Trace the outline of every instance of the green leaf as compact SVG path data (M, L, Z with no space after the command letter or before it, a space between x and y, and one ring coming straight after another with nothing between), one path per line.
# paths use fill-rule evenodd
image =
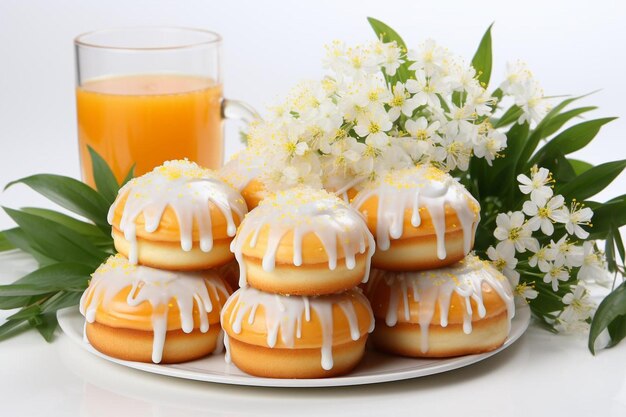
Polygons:
M608 186L622 171L626 166L626 160L620 160L606 163L596 166L588 170L577 177L573 181L561 186L557 183L556 193L561 194L567 199L571 199L575 198L581 201L593 196Z
M28 244L34 249L47 257L58 261L77 262L91 266L95 268L109 255L95 246L86 238L65 226L45 218L21 211L10 209L5 207L4 210L21 228L28 240Z
M510 203L513 197L520 192L516 186L508 186L503 189L502 184L515 184L515 179L517 174L515 171L516 163L523 148L528 139L529 127L528 122L521 125L515 124L510 128L506 134L507 138L507 146L503 152L504 157L494 160L492 169L487 172L485 179L489 182L488 195L498 195L502 197L506 197Z
M618 228L626 225L626 194L615 198L607 202L602 204L589 201L584 202L594 211L594 216L592 220L593 226L590 230L589 240L596 239L605 239L611 228Z
M9 241L4 232L0 232L0 252L8 251L9 250L16 249L16 246L15 246Z
M27 329L27 319L22 319L20 320L16 320L6 321L4 324L0 325L0 341L7 339L18 334Z
M92 221L97 225L106 230L111 230L106 221L109 205L105 198L89 186L73 178L58 175L48 174L38 174L10 182L5 188L6 189L16 184L21 183L26 185L63 207Z
M107 201L111 205L114 201L117 195L117 193L120 187L116 179L114 174L104 159L92 148L88 145L88 150L90 154L92 163L93 177L98 191Z
M51 264L56 262L56 261L44 255L39 251L33 247L30 243L28 238L22 229L18 228L12 228L14 229L9 229L2 232L7 239L12 245L21 250L33 256L40 266Z
M584 161L568 158L568 160L573 169L576 175L580 175L593 167L593 165Z
M526 165L525 169L528 170L544 158L551 157L555 152L559 152L565 155L572 153L581 149L591 142L599 132L602 126L616 119L615 117L611 117L586 121L570 127L552 139L534 155Z
M58 322L55 313L42 314L44 315L39 316L40 320L39 324L35 326L43 338L49 343L53 341L53 336L55 331L58 326Z
M548 131L547 127L558 114L567 106L573 102L592 94L593 92L588 94L564 100L547 113L545 117L540 121L529 137L517 161L516 160L517 165L516 172L520 173L527 171L524 168L536 149L540 141L547 136Z
M479 82L486 88L489 83L492 70L492 44L491 31L493 24L493 22L488 28L482 38L478 48L471 62L472 66L476 69Z
M542 158L538 164L540 166L548 169L553 175L556 182L560 184L564 184L574 180L577 176L574 169L564 154L557 150L554 151L554 152Z
M19 311L7 317L7 320L16 320L29 319L34 317L42 313L42 309L39 305L35 304L36 305L31 305L23 308Z
M110 239L110 236L106 234L99 228L93 224L85 222L64 214L57 211L42 208L30 207L23 207L21 211L48 219L67 227L70 229L87 237L100 238L106 238Z
M566 123L572 119L592 110L596 110L598 108L595 106L587 106L589 107L584 107L573 109L569 111L561 113L553 117L550 122L546 124L544 131L545 138L555 133Z
M595 342L598 336L612 323L616 320L621 321L626 318L626 280L605 298L600 304L592 320L588 342L588 347L591 353L595 354ZM613 339L611 343L613 345L623 338L625 333L616 333L616 336L621 337L617 340Z
M24 276L12 284L0 286L0 297L5 296L26 296L43 294L61 290L72 291L83 291L87 286L93 269L85 265L68 262L63 263L58 263L43 267Z
M19 308L25 306L30 305L43 299L50 296L49 294L43 294L35 296L0 296L0 310L9 310Z
M506 126L517 121L524 111L517 105L513 105L506 111L500 119L494 120L492 124L493 124L495 128L498 128Z
M82 296L82 293L76 292L68 292L62 291L57 293L47 300L42 304L42 313L51 313L67 307L77 306Z
M606 347L610 348L618 344L622 340L626 337L626 315L622 315L611 321L607 327L611 340Z
M397 46L401 48L404 52L407 50L406 44L398 33L393 29L386 24L381 21L371 17L367 17L368 22L380 40L384 43L396 42Z
M126 176L120 185L120 189L122 187L132 179L133 179L134 175L135 168L135 164L133 164L128 172Z

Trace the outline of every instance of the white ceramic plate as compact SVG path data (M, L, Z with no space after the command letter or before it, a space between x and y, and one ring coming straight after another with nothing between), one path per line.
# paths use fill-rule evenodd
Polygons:
M505 349L514 343L527 329L530 319L530 310L527 305L517 305L516 315L512 322L511 333L502 347L491 352L447 359L413 359L388 355L371 350L366 351L365 357L355 370L348 375L339 377L316 379L278 379L254 377L244 373L232 364L225 363L223 354L216 355L190 362L172 365L158 365L120 360L103 354L92 347L83 337L84 319L74 307L58 311L58 320L61 328L71 339L88 351L102 358L124 366L152 373L187 379L227 384L272 387L321 387L359 385L401 380L425 376L464 367L485 359Z

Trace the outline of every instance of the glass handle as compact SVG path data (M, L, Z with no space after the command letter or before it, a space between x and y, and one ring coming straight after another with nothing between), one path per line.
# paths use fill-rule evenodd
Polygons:
M248 124L258 119L260 119L260 115L251 106L246 103L242 101L237 100L223 99L222 104L221 110L223 119L227 119L240 120Z

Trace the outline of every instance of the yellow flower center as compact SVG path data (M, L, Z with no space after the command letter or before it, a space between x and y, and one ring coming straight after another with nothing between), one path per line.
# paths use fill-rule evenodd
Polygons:
M370 134L374 134L380 132L381 130L380 126L379 124L374 122L370 122L369 129Z
M520 236L521 228L519 227L515 227L517 228L512 228L509 232L508 239L512 241L516 241L518 240Z

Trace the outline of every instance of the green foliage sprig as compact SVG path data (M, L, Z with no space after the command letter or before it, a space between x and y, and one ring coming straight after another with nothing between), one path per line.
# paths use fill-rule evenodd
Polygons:
M5 189L17 184L26 185L60 206L85 219L80 219L50 209L27 207L17 210L3 207L4 211L15 221L17 227L0 232L0 251L19 249L32 255L39 264L40 268L9 285L0 285L0 310L19 309L0 326L0 341L29 328L35 328L47 341L51 341L58 324L56 318L57 310L67 307L77 305L83 292L87 286L92 272L109 256L115 252L110 227L106 221L108 210L115 198L120 187L133 177L134 168L130 170L123 182L119 184L108 165L93 149L89 148L93 168L96 190L73 178L48 174L38 174L10 182Z

